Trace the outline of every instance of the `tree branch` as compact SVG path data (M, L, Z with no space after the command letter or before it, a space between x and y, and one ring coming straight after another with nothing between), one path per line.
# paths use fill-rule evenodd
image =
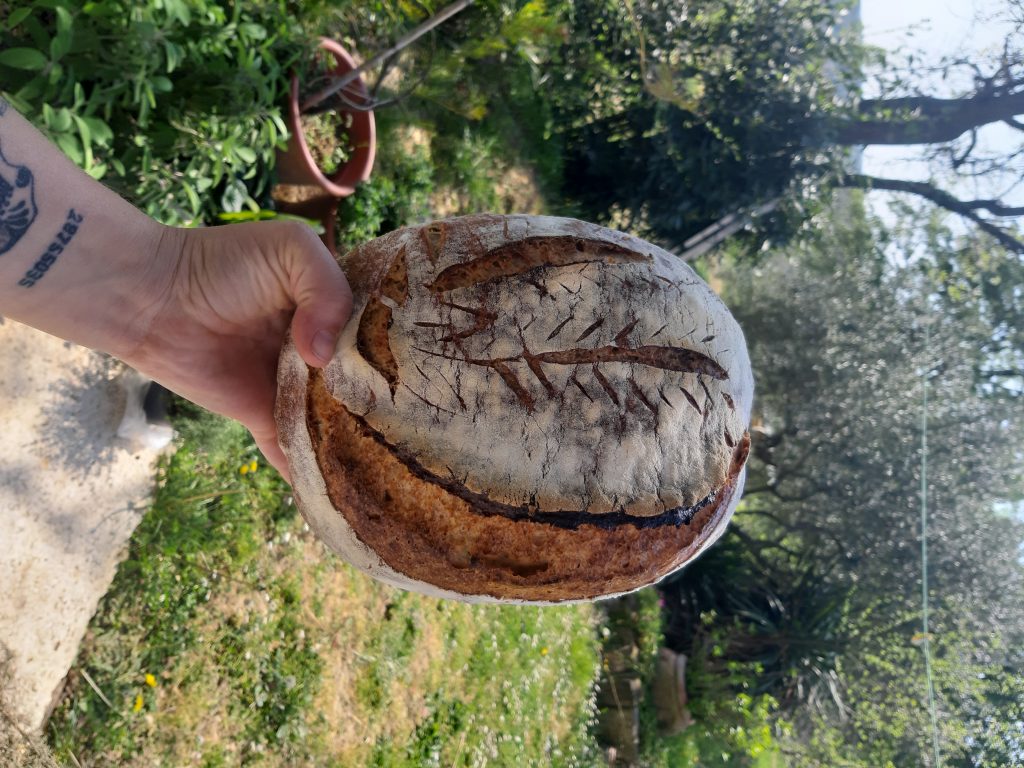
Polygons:
M993 200L964 201L928 182L924 182L876 177L859 174L850 174L839 177L838 186L871 190L876 189L914 194L929 200L947 210L968 219L1007 248L1015 253L1024 254L1024 240L1019 239L987 220L978 215L977 210L986 210L998 216L1015 216L1024 215L1024 207L1010 207Z
M762 570L763 575L773 574L777 572L776 568L766 560L762 556L758 550L763 548L758 541L742 530L737 526L733 526L730 530L731 534L736 536L746 544L748 553Z
M748 545L752 550L751 554L756 554L753 550L775 549L780 551L798 561L807 553L801 553L776 541L758 539L744 531L741 526L736 525L730 530Z
M865 119L850 118L834 121L824 139L843 145L866 145L879 144L900 145L924 143L931 144L952 141L967 131L990 123L1007 120L1024 113L1024 89L1008 93L1001 89L993 93L980 93L967 98L947 99L924 96L914 96L886 99L866 99L860 102L857 113Z
M978 131L977 127L970 130L971 138L968 146L959 157L954 156L952 160L952 166L956 171L965 163L977 145Z

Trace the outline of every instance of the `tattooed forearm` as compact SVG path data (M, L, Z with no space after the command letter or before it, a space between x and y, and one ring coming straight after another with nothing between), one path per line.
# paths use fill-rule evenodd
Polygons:
M32 173L27 167L12 164L5 158L0 143L0 255L4 254L16 244L30 227L37 215L37 209L34 197L34 182Z
M46 250L25 274L18 284L27 288L34 286L46 273L50 269L78 231L80 225L85 217L71 209L68 213L64 224Z

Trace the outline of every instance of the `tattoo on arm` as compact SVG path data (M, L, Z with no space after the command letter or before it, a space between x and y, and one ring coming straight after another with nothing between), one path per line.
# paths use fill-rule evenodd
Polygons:
M5 158L0 147L0 256L10 250L21 238L33 223L38 212L34 198L34 177L27 167L12 164Z
M0 147L0 256L13 248L35 221L38 213L34 195L34 178L30 170L24 165L16 165L8 161ZM26 272L18 284L27 288L33 287L50 269L78 231L85 217L70 208L62 226L46 249ZM8 106L6 101L0 96L0 117L4 114Z
M74 237L85 217L71 209L67 213L65 222L62 228L57 234L46 250L25 274L18 284L27 288L31 288L44 276Z

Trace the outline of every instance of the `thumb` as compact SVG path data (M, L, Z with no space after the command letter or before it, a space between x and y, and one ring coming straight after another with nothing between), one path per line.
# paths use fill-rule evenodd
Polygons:
M332 358L340 332L348 320L352 309L352 293L344 274L328 250L309 227L298 223L288 241L286 269L290 292L296 306L291 328L297 350L306 363L315 367L323 367Z

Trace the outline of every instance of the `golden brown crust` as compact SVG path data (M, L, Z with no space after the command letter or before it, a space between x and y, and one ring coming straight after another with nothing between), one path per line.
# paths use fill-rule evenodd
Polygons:
M632 590L657 580L691 558L722 521L728 509L732 490L744 463L749 437L743 436L726 484L717 492L715 500L696 513L689 525L664 525L647 529L628 523L609 528L586 524L571 529L529 520L515 520L474 509L468 502L413 472L377 434L329 394L319 373L313 372L308 387L307 422L330 499L362 541L399 573L461 594L534 601L558 601L589 598Z

